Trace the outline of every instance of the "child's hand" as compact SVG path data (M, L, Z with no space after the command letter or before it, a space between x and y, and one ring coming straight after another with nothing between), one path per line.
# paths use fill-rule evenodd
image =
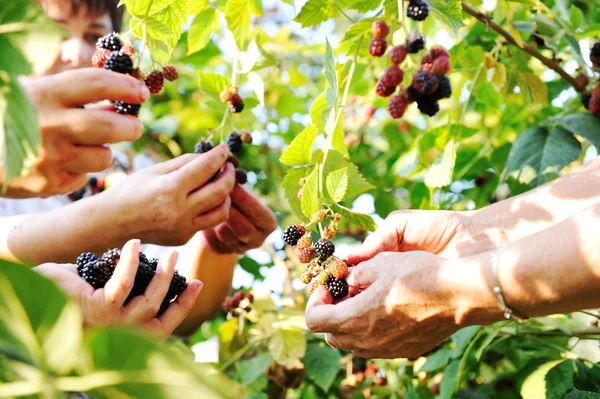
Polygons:
M168 337L185 318L194 304L202 286L201 282L197 280L189 280L186 288L160 317L155 317L168 290L172 279L177 259L177 251L172 251L159 262L155 276L148 286L144 294L133 298L126 306L123 305L133 286L139 262L140 240L131 240L123 247L121 257L112 276L104 288L96 290L78 275L76 265L47 263L33 269L54 281L65 291L79 302L82 310L85 325L100 325L131 324L140 326L162 337Z

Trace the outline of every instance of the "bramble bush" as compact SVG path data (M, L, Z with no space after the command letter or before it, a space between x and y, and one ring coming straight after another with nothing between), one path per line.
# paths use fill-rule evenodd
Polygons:
M251 132L255 145L245 146L238 158L248 172L248 185L277 212L281 227L303 224L314 237L331 237L339 249L358 242L392 211L399 209L470 210L525 192L575 168L598 155L600 131L600 92L596 67L600 62L600 47L591 49L600 35L600 2L571 0L538 1L382 0L310 0L306 2L243 0L121 0L130 18L121 38L135 47L144 71L175 64L180 77L141 107L140 114L146 132L130 149L166 159L191 151L199 140L224 141L231 132ZM77 308L52 283L19 266L1 264L0 279L0 397L59 397L65 391L87 391L94 397L197 398L220 397L275 398L455 398L600 398L599 312L591 311L465 328L422 358L366 361L327 346L321 336L308 333L302 316L310 289L299 281L306 267L300 262L315 259L283 244L280 231L259 250L241 257L238 265L252 276L254 283L228 298L221 315L206 323L189 339L158 344L139 332L108 329L82 331ZM15 77L41 71L60 41L60 34L29 1L11 2L0 14L0 53L0 71L1 149L9 178L18 175L34 160L38 134L33 112ZM194 364L190 347L216 337L220 345L217 364ZM244 100L243 112L233 113L222 93L237 93ZM264 287L283 275L283 282L265 293Z

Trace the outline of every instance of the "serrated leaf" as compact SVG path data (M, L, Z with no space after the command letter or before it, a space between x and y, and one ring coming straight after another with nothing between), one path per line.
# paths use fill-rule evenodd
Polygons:
M169 47L174 49L183 31L183 27L187 22L187 18L189 5L188 0L173 0L169 5L158 12L152 15L146 20L147 24L147 35L158 40L164 40ZM154 24L166 27L171 34L167 37L158 36L162 31L154 32L153 28Z
M313 148L318 131L314 125L308 125L301 133L296 136L286 150L285 150L279 160L286 165L291 166L303 166L310 163Z
M546 399L562 399L569 390L573 388L575 371L576 371L574 361L569 359L562 362L550 369L546 376Z
M386 16L386 20L397 20L399 15L398 5L398 1L396 0L384 0L383 2L384 14Z
M344 35L341 41L343 42L359 38L361 36L366 34L370 34L373 21L377 20L377 18L365 18L349 26Z
M459 29L466 25L463 23L462 6L461 0L430 0L429 3L432 15L444 26L456 35L458 34Z
M338 213L351 225L362 228L368 231L374 231L377 229L377 225L371 216L362 213L356 212L342 206L334 205L333 209Z
M304 5L294 20L299 23L305 28L308 27L316 26L328 20L334 16L334 0L308 0Z
M188 43L188 55L203 49L208 43L213 32L218 32L220 28L220 20L216 10L209 8L203 11L195 17L189 30L187 39Z
M600 393L589 392L587 391L583 391L576 389L574 389L564 396L564 399L600 399Z
M331 347L317 344L311 344L307 346L306 354L302 360L306 371L307 378L312 381L325 392L328 392L335 379L336 376L340 370L340 364L341 356L339 351Z
M437 188L449 185L452 181L452 177L456 160L456 149L454 144L454 140L450 140L445 146L444 151L435 163L431 165L425 176L424 183L431 188Z
M278 63L277 59L271 55L271 54L264 50L259 43L256 43L260 54L254 65L252 69L253 71L257 71L265 68L277 65Z
M232 86L232 84L228 77L221 75L213 73L207 72L199 72L199 85L202 90L213 97L218 100L220 94L224 89Z
M546 398L546 377L550 370L563 361L561 359L543 364L525 379L521 387L520 393L523 399L535 399Z
M282 184L285 196L292 209L297 217L304 221L309 220L303 215L302 211L301 204L297 197L298 193L301 188L299 184L300 179L306 177L311 172L312 168L308 167L304 167L300 168L296 168L290 169L284 178Z
M317 164L312 172L307 179L303 189L302 202L301 200L302 213L309 219L314 213L320 209L319 182L319 171L321 165Z
M243 49L250 33L250 29L252 10L252 6L250 0L228 0L225 13L225 18L227 22L228 29L231 31L239 49Z
M172 55L174 50L161 40L157 40L151 37L147 37L146 44L152 55L152 58L157 62L164 64L168 63Z
M125 0L124 3L125 3L130 14L141 19L154 14L162 10L173 3L174 0Z
M348 168L344 168L331 172L327 177L327 182L326 184L328 193L331 199L335 202L340 202L344 199L348 186Z
M247 360L243 360L238 362L239 370L241 381L244 385L248 385L254 382L258 377L266 372L268 368L272 361L272 357L268 354L264 353Z
M305 355L307 343L303 330L299 328L282 328L277 330L269 340L268 346L269 352L275 361L281 365L290 368L294 367L295 363Z

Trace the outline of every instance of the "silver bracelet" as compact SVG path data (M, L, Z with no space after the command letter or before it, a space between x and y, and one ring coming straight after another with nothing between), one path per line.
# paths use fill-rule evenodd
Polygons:
M491 255L491 261L493 277L493 292L496 294L500 309L502 310L506 319L509 320L519 321L520 322L525 320L514 313L514 312L507 304L503 294L503 291L499 282L498 276L499 260L500 254L505 250L506 246L502 246L493 251Z

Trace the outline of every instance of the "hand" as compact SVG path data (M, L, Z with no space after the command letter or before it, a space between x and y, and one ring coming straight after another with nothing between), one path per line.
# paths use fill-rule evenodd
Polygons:
M119 324L138 325L162 337L168 337L184 319L192 308L202 287L202 283L197 280L188 280L188 286L167 309L159 318L155 317L168 290L172 279L177 258L177 252L173 251L159 262L155 276L151 281L143 295L135 297L126 305L123 305L132 288L139 262L140 240L131 240L122 248L122 255L111 278L104 287L96 290L78 275L76 265L47 263L33 269L53 280L72 297L79 301L85 325L108 325Z
M232 205L230 210L229 219L215 228L203 232L206 240L211 249L217 253L224 254L241 254L251 249L259 247L267 237L271 233L276 229L277 225L274 213L266 207L254 196L249 192L237 184L230 196Z
M493 294L474 267L456 267L443 258L424 252L398 253L381 253L352 269L347 283L355 289L362 288L363 292L334 305L331 296L323 285L312 294L306 309L306 323L311 332L327 332L326 339L332 347L350 350L362 358L415 358L433 348L462 327L472 324L481 324L501 320L501 315Z
M83 109L84 105L105 100L119 100L139 104L149 97L149 92L144 83L130 76L96 68L87 68L39 78L26 79L24 86L33 104L37 109L42 145L35 172L28 176L16 179L10 182L7 197L18 197L46 196L68 193L84 185L87 181L86 173L101 171L109 167L112 161L111 150L105 144L136 140L142 133L142 125L136 117L120 115L105 109Z
M114 218L115 228L120 229L123 237L139 237L145 242L161 245L184 245L198 231L213 228L229 218L231 201L229 196L235 184L235 169L230 163L225 163L229 153L229 148L223 144L204 154L187 154L166 162L154 165L129 176L113 187L95 197L104 204L102 208L108 211L107 217ZM218 173L218 177L210 181Z
M348 264L357 264L370 259L382 252L425 251L448 258L455 258L468 256L487 251L496 247L477 228L469 212L437 211L397 211L389 215L382 226L365 240L363 245L355 249L348 257Z

